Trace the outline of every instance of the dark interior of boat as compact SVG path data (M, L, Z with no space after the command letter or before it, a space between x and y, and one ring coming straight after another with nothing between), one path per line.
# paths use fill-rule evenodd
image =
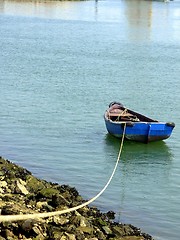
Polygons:
M134 115L136 115L139 120L145 122L157 122L159 121L150 118L138 113L128 109L128 112Z
M145 122L159 122L156 120L154 120L150 118L138 113L126 108L120 104L114 103L116 104L110 105L110 106L107 112L107 117L113 121L122 121Z

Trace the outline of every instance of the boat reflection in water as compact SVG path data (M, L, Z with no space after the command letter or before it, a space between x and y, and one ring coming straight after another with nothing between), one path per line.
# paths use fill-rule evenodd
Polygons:
M122 161L127 162L127 161L131 161L132 162L133 160L144 161L147 159L147 163L152 161L153 162L156 160L163 163L167 161L169 162L173 156L171 151L167 144L163 141L153 142L150 144L145 145L138 142L128 141L124 141L123 148L123 152ZM116 138L110 134L106 133L108 134L105 137L105 147L106 151L112 155L117 155L120 147L121 139Z

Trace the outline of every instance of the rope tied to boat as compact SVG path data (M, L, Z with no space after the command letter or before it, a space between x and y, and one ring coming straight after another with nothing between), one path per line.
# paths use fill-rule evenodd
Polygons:
M0 222L10 222L23 220L32 219L43 218L50 217L67 213L77 210L90 204L96 200L99 196L103 194L103 193L109 185L116 171L120 158L122 151L124 140L126 127L126 123L125 122L124 126L122 138L118 155L114 168L110 177L106 184L103 188L96 196L92 198L88 201L77 206L63 210L56 211L52 212L39 213L31 214L10 215L1 215L0 218Z
M122 112L119 113L117 119L117 121L119 121L121 117L126 117L128 113L128 111L126 107L123 111L122 109Z

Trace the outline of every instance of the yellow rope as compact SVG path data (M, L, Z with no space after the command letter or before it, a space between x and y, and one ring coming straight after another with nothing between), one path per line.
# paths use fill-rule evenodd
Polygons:
M126 108L120 113L119 114L116 120L116 121L120 121L119 120L121 116L125 116L125 115L127 112L127 108Z
M16 215L1 215L0 218L0 222L1 222L10 221L8 222L23 220L39 218L44 218L62 214L71 212L79 209L88 205L97 199L106 189L110 183L114 175L118 165L120 158L122 150L124 140L126 125L126 123L125 123L120 147L116 163L112 173L108 181L102 190L94 197L88 201L78 206L63 210L51 212L45 213L26 214Z

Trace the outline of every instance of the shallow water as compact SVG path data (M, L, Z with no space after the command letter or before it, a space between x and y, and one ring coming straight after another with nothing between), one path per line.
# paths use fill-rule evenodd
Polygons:
M85 199L89 199L98 193L105 184L112 171L118 155L120 141L108 135L104 125L103 114L109 102L116 100L121 102L126 106L156 119L164 121L174 121L176 126L171 137L166 141L148 144L125 142L119 166L114 178L106 191L94 204L103 211L115 210L117 221L131 223L160 240L179 240L178 230L179 222L180 179L179 124L180 115L178 109L180 101L179 87L180 65L180 1L175 1L167 3L144 1L113 1L57 2L41 1L37 2L19 1L0 1L0 44L1 48L0 65L0 91L1 95L0 122L0 134L1 138L0 151L1 155L29 169L36 176L51 181L75 186Z

